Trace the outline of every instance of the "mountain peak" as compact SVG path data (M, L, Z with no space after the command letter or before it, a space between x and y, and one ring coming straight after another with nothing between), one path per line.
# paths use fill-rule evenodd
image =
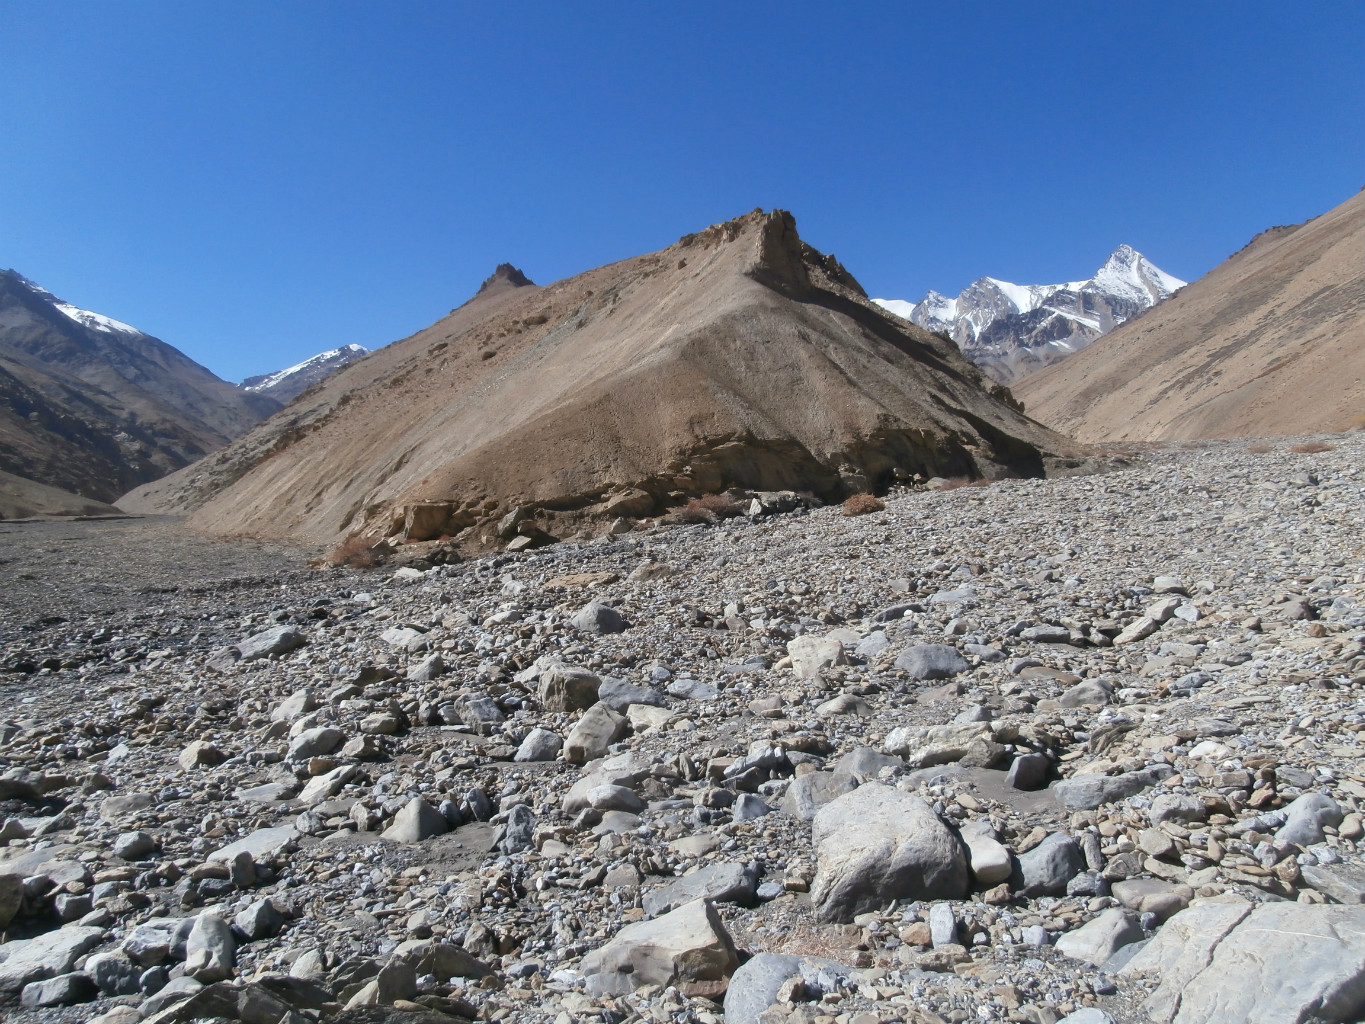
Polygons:
M534 286L534 282L525 275L520 269L509 263L501 263L496 268L493 274L483 282L476 294L482 295L486 293L501 292L511 288Z

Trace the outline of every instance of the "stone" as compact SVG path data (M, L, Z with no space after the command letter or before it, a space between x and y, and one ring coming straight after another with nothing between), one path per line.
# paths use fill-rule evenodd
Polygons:
M253 635L236 646L242 661L250 661L265 657L283 654L302 646L307 642L306 637L298 630L290 626L280 625L265 630Z
M989 722L955 722L942 725L899 727L888 733L881 747L886 753L903 757L908 767L915 769L954 762L962 759L982 741L991 741L992 727Z
M631 729L638 733L653 729L660 729L667 725L675 716L671 710L653 705L631 704L626 709L626 717Z
M1144 616L1139 618L1120 631L1113 639L1113 645L1120 646L1138 642L1150 636L1160 628L1160 623L1150 617Z
M1113 702L1113 688L1111 684L1101 679L1085 679L1066 690L1057 701L1062 708L1073 708L1085 706L1107 705Z
M1203 801L1197 797L1181 794L1162 794L1153 798L1147 815L1155 827L1169 821L1183 824L1204 820L1208 815L1208 811Z
M93 980L84 972L71 972L25 985L21 991L20 1001L23 1006L34 1008L69 1005L86 1002L96 997L98 989Z
M1327 1021L1352 1020L1365 1006L1365 908L1292 903L1208 903L1182 911L1171 918L1120 973L1124 975L1151 975L1159 984L1143 1005L1150 1017L1163 1024L1199 1024L1203 1022L1244 1021L1250 1024L1298 1024L1310 1018ZM1287 970L1267 969L1268 965L1283 965Z
M699 899L715 902L727 902L750 906L755 902L756 879L753 872L746 866L735 862L720 862L706 865L668 884L645 895L643 905L647 916L656 917Z
M1345 816L1339 805L1330 797L1320 793L1305 793L1298 797L1285 809L1286 822L1276 833L1276 841L1307 847L1323 842L1325 837L1324 826L1337 827Z
M150 1019L164 1009L187 1000L205 988L204 984L191 977L183 976L171 981L139 1004L138 1009L145 1019Z
M1194 891L1189 885L1156 878L1135 878L1112 882L1111 893L1123 906L1140 914L1153 914L1159 921L1164 920L1188 906L1194 897Z
M71 972L79 958L103 940L105 934L102 928L76 925L68 925L25 940L11 940L3 945L8 957L0 964L0 992L17 992L30 982L48 979Z
M233 918L233 928L249 942L273 936L279 933L285 922L285 916L268 897L253 902Z
M577 630L597 634L611 634L623 632L628 628L628 623L615 609L597 602L590 602L569 620L569 624Z
M739 822L753 820L768 814L772 812L772 808L760 797L755 794L747 793L738 793L731 808L732 821Z
M535 728L528 733L519 746L513 760L519 762L553 761L558 757L563 745L563 739L557 734L544 728Z
M822 974L831 979L848 979L854 970L826 958L762 952L755 955L735 971L724 999L725 1024L761 1024L763 1012L779 1001L779 993L786 983L794 979L801 979L802 983L808 978L814 982Z
M960 835L967 848L970 871L977 884L983 887L990 887L1008 879L1013 874L1013 861L1009 850L993 836L980 830L963 827Z
M905 761L898 757L882 753L871 747L858 747L841 757L834 770L836 774L858 775L865 779L873 779L878 777L883 768L888 768L897 773L905 771L907 767Z
M407 673L408 681L422 682L431 681L440 677L445 672L445 665L442 656L438 653L431 653L417 664L410 667Z
M586 976L588 994L595 997L624 995L646 985L675 986L686 996L718 996L724 991L739 962L733 943L713 905L704 900L696 900L657 918L624 926L608 944L587 954L582 961L581 973Z
M632 813L639 813L647 807L647 803L631 790L621 786L607 784L595 787L588 792L588 801L590 806L598 810L617 810Z
M1070 630L1064 627L1053 625L1039 625L1026 628L1019 634L1021 639L1038 643L1069 644L1071 637Z
M527 804L516 804L510 808L497 849L504 854L510 855L534 849L534 835L537 823L536 816Z
M564 757L567 762L581 765L605 755L610 745L622 736L628 727L627 720L604 703L599 702L588 709L573 726L566 739L564 747Z
M1072 837L1059 833L1053 833L1045 838L1042 843L1017 857L1015 873L1012 877L1012 887L1027 897L1063 895L1070 880L1085 869L1085 859L1080 846Z
M1132 796L1170 776L1174 772L1169 766L1163 765L1111 776L1093 774L1074 776L1054 782L1049 789L1065 807L1072 810L1093 810L1103 805Z
M154 967L175 959L183 959L188 936L194 925L195 918L152 918L137 925L129 931L120 944L120 949L141 967Z
M86 959L83 970L94 982L100 992L107 996L134 995L140 991L140 979L143 969L132 961L130 957L121 950L90 954Z
M1055 944L1058 951L1073 959L1081 960L1094 966L1101 966L1122 946L1139 941L1145 936L1137 919L1128 911L1118 908L1109 908L1084 925L1059 937Z
M1057 1024L1115 1024L1115 1020L1110 1014L1096 1007L1084 1007L1069 1014L1057 1021Z
M157 800L151 793L129 793L106 798L100 804L99 812L102 819L112 824L117 823L125 818L133 816L139 812L156 806Z
M199 740L191 743L183 749L178 758L178 762L183 769L188 770L198 767L214 767L226 761L228 755L216 746L208 741Z
M1188 595L1188 591L1185 585L1179 577L1168 575L1161 575L1154 578L1152 584L1152 589L1155 593L1164 595L1169 594Z
M349 782L354 778L357 772L356 766L351 764L343 764L310 780L296 798L304 807L312 807L336 795Z
M485 694L471 694L459 697L453 702L460 721L478 735L489 735L497 731L499 726L506 720L506 716L494 701Z
M1315 890L1342 904L1365 904L1365 868L1358 864L1337 864L1329 866L1306 865L1300 868L1303 881Z
M911 679L918 680L946 679L968 670L970 666L953 646L942 644L915 645L902 652L895 660L894 667L907 673Z
M270 718L271 722L290 722L314 710L318 707L316 700L308 689L304 688L297 691L281 702L271 711Z
M609 676L602 679L597 691L596 700L600 700L619 713L626 713L630 705L642 705L660 708L665 707L665 699L662 694L648 687L635 685L625 680Z
M788 787L779 805L779 810L788 815L803 820L813 820L819 809L838 797L857 789L859 785L858 779L849 774L825 772L810 772L794 779Z
M285 759L291 762L305 761L315 757L331 753L344 740L344 733L340 729L329 726L322 726L304 730L294 737L287 749Z
M22 907L24 894L23 876L17 874L0 874L0 929L7 928Z
M880 910L894 899L960 899L968 890L968 866L961 844L922 799L873 781L828 803L815 814L813 829L817 868L810 899L819 921L848 923L859 913Z
M285 851L298 837L298 832L291 824L256 830L245 837L215 851L208 856L208 861L230 863L242 852L247 852L255 862L264 862Z
M552 712L570 712L589 708L599 700L600 678L588 670L556 662L548 666L540 675L539 688L539 698L545 710Z
M947 903L937 903L930 909L928 920L932 947L937 948L956 943L958 924L951 905Z
M448 832L450 827L444 816L421 797L413 797L398 811L389 827L381 834L383 839L403 843L414 843Z
M114 855L122 859L132 861L140 860L157 849L157 841L148 833L140 831L120 833L115 839L112 848Z
M204 984L220 981L232 976L236 961L236 943L228 923L218 916L205 912L195 918L186 945L185 973Z
M1012 788L1023 791L1032 791L1044 788L1048 774L1051 768L1051 760L1043 753L1025 753L1015 757L1006 773L1005 783Z
M795 637L787 643L787 649L792 665L793 672L797 679L806 680L820 679L824 669L846 663L843 645L839 640L808 635Z

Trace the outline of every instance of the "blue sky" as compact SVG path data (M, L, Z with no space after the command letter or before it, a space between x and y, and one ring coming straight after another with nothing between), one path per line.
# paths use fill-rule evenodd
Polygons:
M1028 283L1087 277L1119 242L1130 243L1177 277L1197 278L1264 228L1325 213L1365 185L1365 14L1359 4L1184 3L645 3L85 2L0 0L0 259L71 302L138 325L233 381L351 342L373 348L424 327L467 298L500 261L512 261L540 284L671 243L681 235L760 206L792 209L805 240L837 255L874 296L917 299L930 287L953 293L982 274Z

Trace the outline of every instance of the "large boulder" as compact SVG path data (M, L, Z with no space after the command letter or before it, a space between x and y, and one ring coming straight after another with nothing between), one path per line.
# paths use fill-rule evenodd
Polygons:
M554 661L542 671L539 680L539 697L545 709L552 712L568 712L589 708L598 701L601 681L597 675L585 669Z
M736 971L731 979L723 1004L726 1024L759 1024L761 1014L775 1003L780 989L791 979L800 978L805 989L823 989L826 981L831 982L831 988L852 975L853 969L822 957L790 955L764 952L756 954Z
M72 971L78 958L104 939L104 930L99 928L69 925L40 935L32 939L11 941L5 944L6 958L0 965L0 993L17 991L31 982L52 978Z
M796 678L804 680L819 679L825 668L846 663L843 646L838 638L820 637L805 635L794 638L786 644Z
M910 768L915 769L960 761L975 748L983 748L992 741L992 727L990 722L957 722L940 725L899 727L888 733L883 743L884 753L902 757Z
M897 657L894 664L895 668L905 672L914 680L932 680L949 678L967 670L970 666L953 646L942 644L924 644L910 647Z
M628 727L626 718L614 711L605 702L599 702L588 709L569 732L564 745L564 757L567 762L581 765L605 755L611 743L624 735Z
M590 996L621 996L645 985L676 986L683 994L713 996L722 994L739 962L735 948L715 908L706 900L696 900L661 917L625 926L607 945L589 953L581 963Z
M894 899L958 899L968 891L968 864L962 844L921 798L878 783L869 783L824 805L815 816L813 831L818 868L810 896L818 918L830 922L850 923L857 914L881 909Z
M1219 1024L1230 1020L1252 1024L1301 1024L1307 1020L1336 1021L1357 1020L1365 1009L1365 907L1283 903L1211 903L1187 909L1173 916L1121 972L1126 975L1149 975L1159 983L1144 1005L1151 1018L1163 1024Z

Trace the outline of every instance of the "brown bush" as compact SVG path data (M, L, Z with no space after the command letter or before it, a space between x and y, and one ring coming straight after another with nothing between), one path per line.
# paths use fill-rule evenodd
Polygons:
M1290 451L1295 453L1304 454L1313 454L1327 452L1333 450L1333 446L1320 442L1314 441L1291 446Z
M1248 446L1247 451L1250 454L1267 454L1272 450L1269 445L1261 443L1257 443Z
M715 522L720 519L736 517L743 513L743 505L726 494L711 493L689 499L686 504L677 514L682 521L695 524Z
M330 551L326 557L327 563L333 566L360 569L369 569L377 567L383 560L382 554L371 540L359 534L352 534Z
M885 510L886 506L883 502L870 493L860 493L851 496L843 502L842 507L844 516L855 516L868 514Z

